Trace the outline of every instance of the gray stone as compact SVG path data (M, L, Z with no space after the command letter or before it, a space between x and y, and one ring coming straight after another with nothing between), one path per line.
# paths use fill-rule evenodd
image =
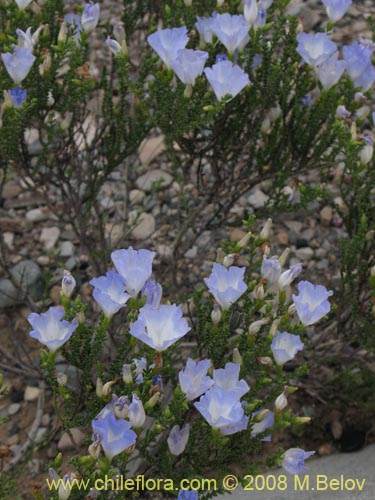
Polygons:
M38 398L40 393L40 389L38 387L28 386L27 386L25 390L24 396L24 400L30 402L36 401Z
M165 188L172 184L173 180L172 176L168 173L160 169L154 169L147 172L141 176L136 180L136 187L144 191L148 192L152 191L153 187L158 187Z
M60 256L63 257L71 257L74 253L74 246L72 242L68 241L63 241L60 245Z
M8 408L7 413L8 411L8 416L10 416L14 415L20 410L21 406L21 404L19 403L12 403Z
M43 229L40 237L40 241L43 243L46 250L50 250L54 248L59 238L60 234L60 229L57 227L47 227Z
M134 189L130 191L129 195L129 199L131 204L141 204L143 201L145 197L145 193L142 190L138 189Z
M65 451L72 450L81 446L86 436L79 428L73 428L68 432L63 433L63 434L58 442L57 447L59 451ZM73 441L70 435L72 435Z
M48 219L49 213L48 209L39 208L35 208L28 211L25 216L27 220L31 221L32 222L38 222L43 221Z
M15 283L6 278L0 278L0 308L12 307L13 306L24 302L26 295L30 294L31 298L36 301L42 297L44 290L44 277L39 265L30 260L27 260L19 262L9 270Z
M302 260L310 260L314 255L314 251L309 247L303 247L301 248L296 250L295 253L296 257Z
M248 203L256 209L258 209L264 207L269 199L269 197L259 189L257 189L251 191L245 195L247 199Z
M191 259L195 258L197 255L198 250L197 246L194 245L193 247L186 251L188 252L185 253L185 257Z
M137 220L134 227L131 232L132 237L137 240L143 240L149 237L154 233L156 226L155 218L152 214L142 213Z
M40 427L37 431L36 435L34 439L35 443L37 444L41 444L45 439L47 435L48 429L45 427Z

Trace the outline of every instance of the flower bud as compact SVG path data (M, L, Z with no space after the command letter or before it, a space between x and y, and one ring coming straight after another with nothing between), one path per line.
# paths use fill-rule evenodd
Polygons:
M98 377L96 383L96 395L100 398L104 397L103 396L103 383L100 377Z
M250 324L248 331L249 334L255 334L259 332L262 326L270 322L270 318L268 317L256 321Z
M232 357L233 363L236 363L241 365L243 364L243 360L238 348L234 348Z
M244 16L247 22L252 26L254 25L257 19L258 15L258 5L257 0L244 0Z
M286 247L283 252L279 258L279 261L282 268L285 264L290 252L290 248Z
M273 364L273 362L271 358L269 357L258 357L257 360L258 363L265 366L272 366Z
M157 404L161 397L161 393L159 392L155 392L152 397L145 403L144 408L146 410L152 408Z
M370 272L370 276L374 278L375 278L375 265L371 267Z
M266 222L264 226L259 235L259 238L263 240L267 240L269 238L270 232L272 225L272 220L270 217Z
M288 403L288 401L285 394L286 390L285 390L276 398L275 403L275 408L277 411L281 411L287 407Z
M228 254L230 255L226 255L223 260L223 265L228 268L233 265L234 260L235 256L235 254Z
M73 113L71 112L67 112L64 119L63 120L60 124L60 129L64 131L65 130L66 130L70 127L73 117Z
M100 443L96 442L94 442L89 446L88 451L91 457L96 460L100 457L101 448Z
M370 136L366 136L365 135L364 140L367 144L361 149L360 154L360 159L363 164L368 164L371 160L373 156L373 138Z
M249 232L237 243L237 246L241 249L245 248L248 244L253 233Z
M58 43L64 44L66 42L67 38L68 29L67 28L67 24L66 22L62 22L60 28L58 36Z
M192 0L184 0L185 6L190 7L192 4Z
M270 336L273 337L276 335L279 324L281 320L280 318L274 320L271 326L269 333Z
M146 420L146 416L142 401L134 393L133 395L132 401L129 406L128 411L128 417L127 417L132 424L134 428L139 428L143 426Z
M265 294L264 287L262 283L259 283L255 288L254 294L255 292L255 297L259 300L263 300L265 296Z
M132 384L133 382L133 378L132 374L131 365L129 364L124 364L122 370L122 376L124 384Z
M61 372L58 372L55 374L57 382L60 387L62 387L66 386L68 379L66 374Z
M221 313L220 307L216 304L215 303L212 311L211 314L211 319L214 324L218 324L220 322L222 314Z
M370 107L367 105L363 105L365 106L361 106L355 113L355 118L359 120L363 120L367 118L369 115L371 111Z
M102 394L105 398L109 396L112 391L112 386L117 383L117 380L113 380L108 382L107 382L103 385L102 390Z
M336 118L341 119L347 119L351 117L351 113L348 111L344 105L339 105L336 110Z
M76 286L76 281L70 272L66 270L64 270L64 272L62 282L62 293L68 298L70 298Z
M262 410L254 416L254 421L255 423L259 423L263 421L266 416L270 413L270 410L266 409L265 409L263 410Z
M311 417L295 417L294 420L295 423L299 424L303 424L310 423L311 421Z
M55 104L55 100L53 96L52 91L49 91L47 97L47 106L51 107Z
M288 313L291 317L292 316L296 313L296 307L294 303L290 305L288 309Z

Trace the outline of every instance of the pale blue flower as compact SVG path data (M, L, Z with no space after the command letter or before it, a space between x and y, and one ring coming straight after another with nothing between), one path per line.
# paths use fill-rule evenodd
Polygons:
M94 287L93 296L102 309L106 317L110 318L122 308L125 306L131 295L125 292L126 284L125 280L116 271L110 270L103 276L91 280L90 284Z
M189 401L190 401L200 396L208 390L215 382L206 374L211 365L211 361L207 359L201 360L197 362L188 357L184 370L183 368L179 373L179 381L181 389Z
M179 425L173 426L168 437L167 442L169 449L172 454L177 456L183 453L186 447L189 437L189 424L186 424L181 430Z
M194 85L197 77L202 74L204 66L208 58L208 53L203 51L198 50L186 49L182 49L178 51L176 59L171 63L171 67L181 81L185 84Z
M325 33L308 34L301 32L297 37L298 45L296 49L299 54L307 64L314 67L320 65L334 53L337 51L337 47L335 43L331 41Z
M84 10L82 14L81 21L82 28L85 32L89 33L95 29L98 23L100 14L100 6L97 2L96 4L91 1L86 4Z
M123 249L112 252L111 257L117 271L124 279L126 283L126 291L133 296L137 295L141 290L152 273L152 263L155 256L155 253L145 249L135 250L131 247L127 249Z
M135 432L131 428L131 423L123 419L117 419L111 411L103 418L92 421L92 426L95 438L99 438L100 444L107 458L111 461L114 457L135 444L137 436Z
M6 69L9 75L16 84L21 83L27 76L35 60L35 56L33 56L32 52L29 48L23 47L15 47L13 53L2 53L1 56Z
M297 352L303 349L304 345L301 341L299 336L291 334L287 332L277 332L272 341L271 346L270 346L275 360L278 365L282 365L288 361L292 360L296 356Z
M15 0L17 5L20 10L22 10L26 9L29 4L30 4L32 0Z
M213 263L213 269L209 278L205 278L204 280L211 294L212 294L223 310L229 309L232 304L237 301L246 290L247 286L244 280L245 267L242 268L234 266L227 268L225 266L218 263Z
M284 453L282 462L282 466L285 470L291 474L298 474L301 472L307 471L308 469L303 462L311 456L315 454L315 451L304 452L304 450L297 448L291 448Z
M355 87L359 87L365 92L367 92L372 86L375 80L375 69L373 65L369 64L366 68L361 74L360 76L353 80L353 83Z
M212 42L213 37L214 33L213 28L213 24L214 18L217 13L211 17L207 18L208 17L197 17L197 21L195 25L201 37L205 43L211 44Z
M218 386L214 386L203 395L198 402L195 402L194 405L212 428L221 429L226 427L229 428L234 425L238 424L242 424L244 415L244 410L240 402L236 391L226 390Z
M143 381L143 373L144 371L147 367L147 361L145 357L141 357L143 358L133 358L133 362L135 366L135 374L137 375L136 380L137 383L142 383ZM154 367L152 365L150 368Z
M302 271L302 264L299 263L294 265L288 270L283 272L280 276L278 280L278 287L282 289L290 285L294 279L300 275Z
M266 10L262 8L259 8L257 18L254 24L254 29L256 30L261 27L266 25Z
M31 33L31 27L28 27L25 33L22 29L16 29L16 33L18 37L18 47L23 48L27 48L32 51L34 48L35 43L33 37Z
M69 13L64 16L63 21L65 22L72 27L73 34L73 38L77 43L79 39L82 31L81 17L82 16L71 13Z
M179 490L177 499L175 500L198 500L199 496L197 491L183 490Z
M186 319L183 318L183 313L181 308L174 304L172 305L161 305L158 310L149 305L146 305L140 309L137 320L130 326L130 334L145 343L152 348L158 351L163 351L185 335L190 329Z
M274 423L274 413L271 411L267 411L260 422L256 421L252 423L251 433L252 437L256 437L257 435L262 433L269 428L273 427ZM252 417L255 418L259 414L264 412L264 408L260 410L252 413ZM271 441L271 434L261 439L261 441L267 442Z
M239 380L240 364L236 363L229 362L225 364L225 368L215 369L213 372L213 378L215 385L215 387L219 387L223 389L228 390L234 391L239 399L251 389L244 379Z
M159 308L162 295L162 286L157 282L153 280L149 279L142 288L141 295L146 297L146 304L150 305L154 308Z
M244 0L244 16L247 22L252 26L254 25L257 19L258 15L258 4L257 0Z
M331 21L335 22L342 18L352 3L352 0L322 0L323 4L325 5L328 17Z
M281 274L281 265L279 260L277 256L273 256L268 259L265 255L262 262L261 271L262 277L267 280L268 284L272 284L278 281Z
M242 15L231 15L226 13L217 15L213 19L212 28L215 34L220 41L226 48L231 55L237 50L241 52L250 39L249 34L250 25Z
M350 45L344 46L342 50L343 52L343 57L347 64L347 72L352 80L359 78L362 74L368 67L371 63L371 61L373 50L371 46L366 46L357 42L355 42Z
M21 107L24 102L26 101L27 97L27 91L17 86L17 87L14 88L8 91L8 93L12 101L14 107Z
M122 47L119 43L119 42L115 40L108 37L105 42L107 46L111 51L115 56L121 52L122 52Z
M248 425L249 417L245 415L237 422L226 426L221 427L220 430L222 435L231 435L235 433L240 432L247 429Z
M330 311L330 304L327 298L333 295L333 291L328 291L323 285L314 285L307 281L300 281L297 287L300 295L292 295L293 300L297 310L298 317L303 324L307 326L314 324L318 321Z
M141 401L137 395L133 394L132 401L129 405L128 410L128 418L131 423L133 427L137 428L142 427L146 420L146 416L142 401Z
M62 320L65 314L64 310L60 307L50 307L47 312L39 314L37 313L31 313L28 318L28 321L31 325L33 329L30 333L31 337L36 339L54 352L70 339L71 336L78 326L78 321L75 319L71 321Z
M188 42L187 28L185 26L178 28L159 30L148 36L147 40L149 44L167 66L171 68L171 64L177 57L178 51L185 48Z
M324 89L328 90L338 82L342 76L347 66L346 62L342 60L338 60L338 52L335 53L323 62L317 69L318 77Z
M224 54L217 54L215 57L215 63L217 63L223 61L227 61L228 59L228 57Z
M120 396L120 397L115 394L112 394L112 397L110 402L105 405L95 418L98 419L102 419L106 417L109 413L115 414L119 411L123 412L124 408L127 408L130 402L128 397L126 396Z

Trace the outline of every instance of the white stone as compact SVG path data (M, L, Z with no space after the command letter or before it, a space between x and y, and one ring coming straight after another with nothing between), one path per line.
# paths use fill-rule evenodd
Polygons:
M32 402L38 399L40 393L40 389L38 387L28 386L27 386L25 390L24 396L24 400L30 402Z
M132 229L131 234L132 237L137 240L143 240L149 237L154 233L156 226L155 218L152 214L142 213L137 220L135 227Z
M142 190L138 189L134 189L130 191L129 195L129 199L131 204L141 204L143 201L145 197L145 193Z
M66 451L74 449L81 446L86 436L80 429L76 428L70 429L70 433L66 432L62 435L57 445L59 451ZM71 439L70 434L72 435L73 439Z
M60 229L57 227L48 227L43 229L40 237L40 241L44 244L45 249L50 250L54 248L59 238L60 234Z
M60 246L60 256L63 257L71 257L74 253L74 246L72 242L68 241L63 241Z
M172 184L173 180L172 176L168 173L160 169L154 169L147 172L141 176L136 180L136 187L144 191L148 192L152 191L153 187L160 187L165 188Z

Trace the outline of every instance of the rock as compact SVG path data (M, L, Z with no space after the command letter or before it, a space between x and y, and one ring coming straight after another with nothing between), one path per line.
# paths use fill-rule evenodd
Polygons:
M165 150L164 137L163 135L160 135L156 137L151 137L144 139L139 148L138 152L141 163L145 166L149 165L155 158Z
M15 415L20 409L21 408L21 404L19 403L12 403L8 408L7 412L9 417L10 416Z
M333 214L333 210L331 206L327 205L328 206L323 207L320 212L320 221L323 226L329 226L331 223Z
M49 424L51 420L50 415L47 413L45 413L42 418L41 422L44 427L48 427Z
M145 197L145 194L142 190L138 189L134 189L130 191L129 196L130 203L133 205L134 204L141 204L143 201Z
M193 247L188 250L185 254L185 258L194 259L197 255L198 250L197 246L194 245Z
M74 246L72 242L70 241L63 241L60 245L60 256L63 257L71 257L74 253Z
M53 443L49 443L47 451L47 456L48 458L53 459L57 456L58 452L57 446L56 444L52 442Z
M37 431L36 435L34 440L36 444L40 444L44 441L47 436L48 429L45 427L40 427Z
M132 229L131 234L132 237L137 240L143 240L149 237L154 233L156 226L155 218L152 214L142 213L137 220L135 227Z
M65 451L72 450L81 446L86 436L79 428L70 428L70 433L66 432L61 436L58 442L57 447L59 451ZM72 435L73 441L70 435Z
M207 230L204 230L197 239L196 242L197 246L200 248L207 250L208 249L211 242L211 231Z
M38 264L44 267L48 266L50 263L50 258L46 255L41 255L36 259Z
M173 180L172 176L168 173L160 169L154 169L147 172L141 176L136 180L136 187L146 192L150 192L156 187L161 188L165 188L172 184Z
M247 199L248 203L256 209L257 209L261 208L265 206L269 199L269 197L259 189L257 189L251 191L245 195Z
M27 294L30 294L33 300L39 300L42 296L44 292L44 277L39 266L32 261L28 260L19 262L9 270L15 283L13 283L10 279L4 278L0 278L0 308L5 308L14 306L23 302Z
M288 233L286 230L280 229L277 234L276 236L277 242L283 245L288 245L289 241Z
M36 209L31 209L25 214L26 219L32 222L38 222L46 220L49 218L50 213L48 208L34 208Z
M111 246L114 247L119 243L124 236L124 229L123 224L117 223L107 223L105 226L105 233L106 239L108 239L110 243Z
M37 129L35 128L30 128L25 130L25 141L27 145L30 156L35 156L41 153L43 149L43 147L39 139L39 133Z
M167 261L171 259L173 255L173 249L171 245L161 244L160 244L156 246L156 251L160 258Z
M314 251L309 247L304 247L300 248L295 251L295 255L296 255L298 259L305 260L309 260L313 257L314 253Z
M43 243L46 250L50 250L54 248L59 238L60 234L60 229L57 227L45 227L47 228L43 228L40 238L41 243Z
M28 402L32 402L37 400L39 396L40 392L40 390L38 387L28 386L27 386L25 390L24 396L24 400Z
M15 234L11 232L4 232L3 234L3 238L5 243L9 249L13 249L13 245Z
M21 193L22 189L18 184L18 183L12 180L10 180L4 184L1 195L5 199L15 198Z
M238 242L245 237L247 233L241 229L235 228L233 229L229 229L229 236L230 240L234 242Z
M52 301L54 305L60 305L61 303L61 287L60 285L56 285L52 287L50 291L49 296Z

